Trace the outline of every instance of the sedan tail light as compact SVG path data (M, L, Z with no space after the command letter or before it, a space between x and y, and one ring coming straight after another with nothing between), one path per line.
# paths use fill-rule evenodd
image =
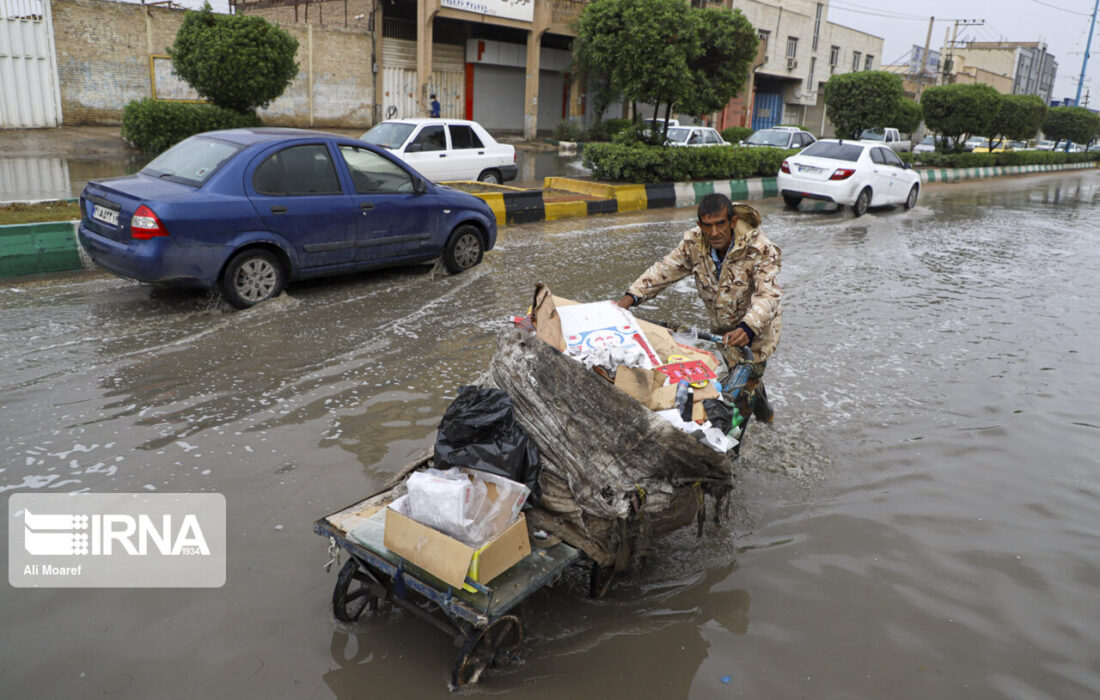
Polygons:
M150 239L156 237L169 236L168 232L155 213L148 206L142 205L135 212L130 222L131 234L131 238L142 240Z
M791 173L788 161L784 160L781 165L780 171L787 174Z
M854 169L840 168L833 172L829 179L833 181L845 180L853 175L856 171Z

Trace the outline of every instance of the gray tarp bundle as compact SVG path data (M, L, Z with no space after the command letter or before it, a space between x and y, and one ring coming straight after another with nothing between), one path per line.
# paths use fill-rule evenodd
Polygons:
M498 335L497 348L481 385L503 389L513 400L516 419L540 448L542 502L527 515L533 526L538 527L581 549L599 565L624 571L638 556L644 556L650 539L692 523L702 511L705 493L721 502L733 486L732 466L728 457L713 450L673 426L584 367L525 330L509 329Z

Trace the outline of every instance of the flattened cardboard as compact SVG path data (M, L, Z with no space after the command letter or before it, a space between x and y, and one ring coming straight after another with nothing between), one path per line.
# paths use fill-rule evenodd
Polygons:
M653 410L663 410L675 405L675 385L663 385L667 377L657 370L653 370L619 367L616 372L615 386ZM560 320L555 307L576 304L577 302L552 295L548 287L541 283L536 286L532 315L535 320L536 336L562 352L568 347L563 337ZM700 360L710 369L716 372L720 364L716 355L696 347L677 343L668 328L634 317L657 356L664 362L671 356L679 356L687 361ZM693 388L694 396L693 419L700 421L706 418L701 403L704 399L720 397L711 384L701 388Z

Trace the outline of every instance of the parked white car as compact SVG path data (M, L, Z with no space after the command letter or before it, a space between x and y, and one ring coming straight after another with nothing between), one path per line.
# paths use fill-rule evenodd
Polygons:
M677 146L714 146L729 145L714 128L695 126L669 126L666 135L668 145Z
M780 126L756 131L739 144L743 146L754 147L771 147L787 149L802 148L811 144L817 140L813 135L806 131L793 127Z
M477 122L457 119L418 118L398 120L388 120L378 123L362 136L361 140L383 147L407 163L431 181L478 181L497 184L516 179L518 171L514 146L499 143Z
M787 206L794 208L805 198L834 202L851 207L854 216L862 216L869 207L902 203L907 210L915 206L920 191L920 176L893 151L886 146L854 141L824 139L816 142L799 153L784 160L777 177L777 187Z

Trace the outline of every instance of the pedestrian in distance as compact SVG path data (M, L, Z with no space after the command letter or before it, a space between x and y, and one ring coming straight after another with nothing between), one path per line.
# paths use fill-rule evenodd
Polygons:
M441 113L441 106L437 98L436 94L430 94L430 117L435 118L439 118Z
M742 390L749 402L748 411L755 404L757 418L766 422L771 418L761 379L767 359L776 349L781 333L781 287L776 280L781 266L781 250L760 231L761 216L755 208L745 204L732 202L723 194L716 193L705 196L697 207L698 224L685 232L680 243L663 258L640 275L617 303L623 309L648 301L679 280L694 274L697 291L708 312L711 332L722 337L730 366L740 360L739 353L731 353L729 349L749 346L754 356L753 378Z

